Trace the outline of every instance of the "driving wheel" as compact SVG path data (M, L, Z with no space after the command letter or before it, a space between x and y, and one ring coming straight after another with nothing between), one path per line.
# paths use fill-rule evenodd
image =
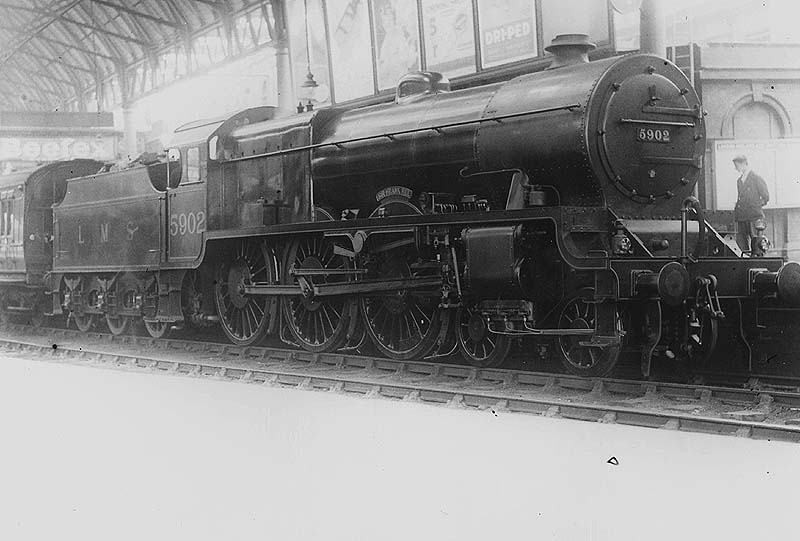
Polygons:
M234 249L222 257L218 266L215 284L215 304L222 328L229 340L239 346L251 345L262 339L269 331L271 322L275 320L277 302L274 296L254 295L245 295L244 286L256 283L275 284L277 275L276 262L272 251L265 241L254 239L243 239L236 242Z
M352 267L348 258L335 253L333 243L324 237L316 235L293 240L288 247L284 261L283 282L288 285L300 285L305 288L302 294L285 296L282 300L284 318L287 325L298 344L306 350L316 352L327 352L337 350L347 339L347 332L354 311L352 307L355 301L344 296L315 297L310 289L311 285L321 285L349 281L350 277L345 273L335 271L346 271ZM324 274L331 270L335 274ZM309 270L309 274L302 273Z

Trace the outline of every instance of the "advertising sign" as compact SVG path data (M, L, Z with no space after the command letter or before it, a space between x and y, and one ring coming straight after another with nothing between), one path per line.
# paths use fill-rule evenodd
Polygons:
M380 90L394 87L401 76L411 71L419 70L419 32L417 3L406 0L373 0L373 19L375 23L375 43L374 48L377 54L378 85Z
M526 58L536 56L537 50L535 9L533 0L482 0L479 4L479 13L482 61L483 67L490 67Z
M441 72L449 78L460 75L476 72L472 4L471 0L423 0L422 4L423 12L423 26L425 38L425 50L428 69Z
M79 158L88 158L100 160L112 160L116 158L116 136L77 136L73 137L24 136L0 137L0 161L11 160L38 161L50 161Z
M374 93L369 13L367 3L353 0L326 3L334 81L335 97L337 101L344 101Z

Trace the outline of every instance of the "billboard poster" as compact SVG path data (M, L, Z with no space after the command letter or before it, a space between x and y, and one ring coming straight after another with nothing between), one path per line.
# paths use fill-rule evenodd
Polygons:
M99 160L112 160L116 158L116 143L117 137L113 135L98 135L96 136L24 136L0 137L0 161L12 160L33 161L50 161L80 158L87 158Z
M360 0L339 0L326 3L328 28L330 37L335 99L339 102L373 94L374 90L369 14L367 3Z
M472 73L476 71L475 59L476 55L475 49L472 4L471 0L422 0L426 63L429 70L438 71L450 78L460 75Z
M483 67L491 67L506 63L537 56L537 45L535 8L533 0L481 0L478 5L479 10L480 44Z
M375 23L375 40L374 49L376 53L378 82L379 90L395 87L400 77L411 71L420 70L419 47L419 28L417 3L406 0L373 0L373 19Z

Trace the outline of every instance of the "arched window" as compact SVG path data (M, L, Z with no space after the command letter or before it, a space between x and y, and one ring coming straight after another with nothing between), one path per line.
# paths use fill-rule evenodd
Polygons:
M732 119L733 139L773 139L785 137L785 128L782 119L776 110L768 104L763 102L750 102L736 110Z

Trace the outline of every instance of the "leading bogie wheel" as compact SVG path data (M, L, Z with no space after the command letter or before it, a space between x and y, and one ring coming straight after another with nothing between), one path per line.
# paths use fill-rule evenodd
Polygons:
M479 310L469 306L460 307L456 314L457 327L456 332L460 351L463 357L470 365L480 368L495 368L502 365L510 352L513 341L511 336L492 332L488 323Z
M608 346L604 347L586 345L592 338L592 334L558 336L557 341L557 349L563 365L569 373L589 377L602 377L608 375L614 368L619 358L621 350L621 346ZM558 328L581 329L595 329L597 313L596 305L593 301L593 291L585 289L580 291L564 303L559 313ZM616 320L616 330L621 331L621 320L617 315Z
M692 362L693 368L698 368L702 369L709 368L709 364L716 348L719 334L719 324L717 319L711 316L708 310L703 310L699 308L695 308L690 311L688 319L688 332L687 355Z

